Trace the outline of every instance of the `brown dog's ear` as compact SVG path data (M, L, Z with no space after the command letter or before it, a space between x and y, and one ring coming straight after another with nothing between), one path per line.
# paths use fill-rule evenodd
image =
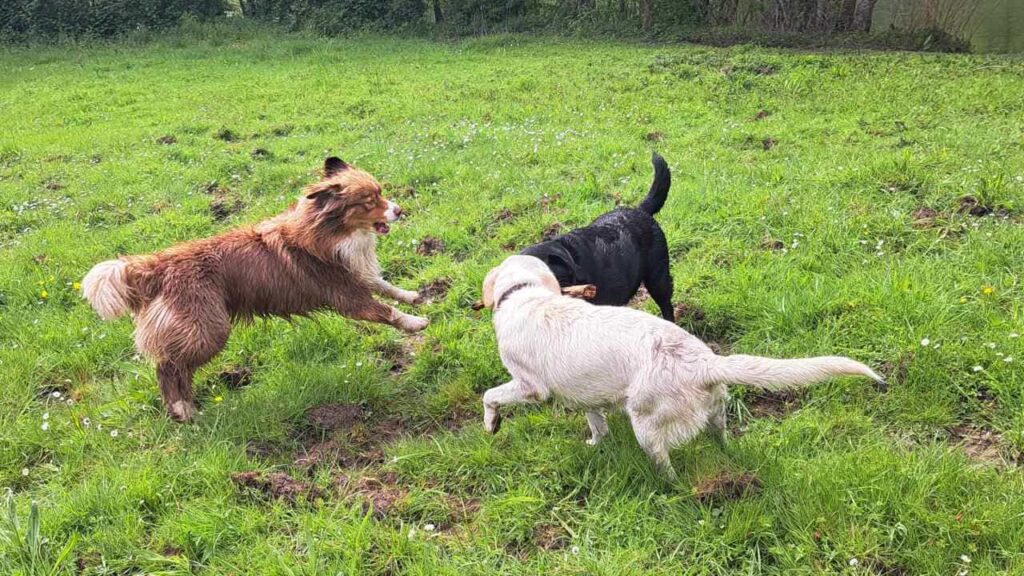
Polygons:
M339 185L335 183L324 182L320 182L308 186L302 191L306 199L315 200L318 198L325 198L329 195L340 191L341 189Z
M350 168L348 164L339 158L333 156L326 159L324 165L324 175L327 179L339 173Z
M488 308L492 308L494 304L494 289L498 271L500 266L489 271L483 283L482 294L482 299L484 307Z

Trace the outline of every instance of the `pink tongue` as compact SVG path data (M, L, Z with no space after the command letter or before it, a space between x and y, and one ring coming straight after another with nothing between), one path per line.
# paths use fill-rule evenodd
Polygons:
M387 234L389 231L389 226L385 223L375 223L374 226L375 231L380 234Z

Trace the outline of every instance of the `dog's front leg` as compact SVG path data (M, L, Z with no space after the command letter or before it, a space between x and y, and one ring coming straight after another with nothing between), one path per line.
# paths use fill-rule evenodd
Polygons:
M596 446L608 433L608 427L606 417L602 412L596 411L588 411L586 414L591 434L591 438L587 440L587 445Z
M422 302L421 295L416 291L405 290L391 284L382 278L379 277L374 280L374 291L378 293L403 303L417 305Z
M368 293L361 297L341 299L334 304L339 313L352 318L388 324L410 333L421 331L429 325L429 319L422 317L407 314L395 308L376 301Z
M486 391L483 397L484 411L484 428L490 433L496 433L500 427L501 415L499 410L500 406L530 403L537 403L546 399L546 393L526 383L514 378L512 381L490 389Z

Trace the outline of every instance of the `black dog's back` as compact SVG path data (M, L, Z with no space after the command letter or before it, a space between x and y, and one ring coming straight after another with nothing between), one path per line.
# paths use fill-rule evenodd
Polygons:
M671 304L672 282L670 274L667 243L663 232L653 217L664 205L671 182L669 169L663 158L654 153L652 160L655 171L654 180L647 196L637 208L619 208L601 216L588 226L525 249L522 254L534 256L546 262L563 287L582 284L594 284L597 288L597 296L592 302L604 305L626 305L643 283L658 305L664 318L673 321L673 313Z

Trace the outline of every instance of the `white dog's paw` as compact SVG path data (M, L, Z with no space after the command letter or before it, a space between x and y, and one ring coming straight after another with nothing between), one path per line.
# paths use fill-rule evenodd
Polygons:
M420 293L416 291L402 290L399 294L398 299L401 302L412 305L418 305L423 303L423 298Z
M404 331L409 333L413 333L421 331L429 325L429 319L421 317L404 314L399 318L398 327Z
M586 444L590 446L596 446L602 441L603 437L592 437L586 440Z

